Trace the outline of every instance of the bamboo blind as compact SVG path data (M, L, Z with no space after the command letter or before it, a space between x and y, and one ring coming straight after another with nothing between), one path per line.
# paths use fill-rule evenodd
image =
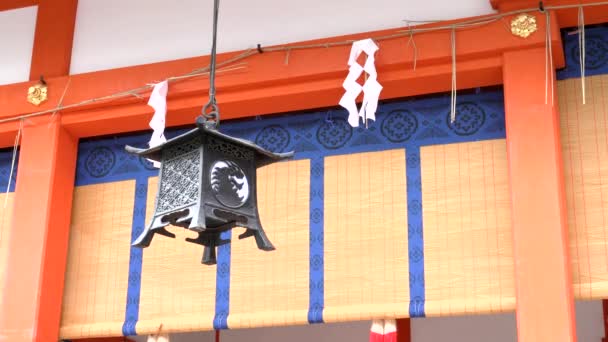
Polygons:
M72 217L63 303L62 318L60 333L61 338L75 338L93 336L101 337L121 335L122 327L125 317L125 303L128 283L130 243L135 186L135 181L118 182L76 187L74 194Z
M240 328L273 325L306 324L309 300L309 224L310 160L301 160L272 164L258 170L258 196L259 212L264 229L277 250L270 252L263 252L258 249L253 239L238 240L235 235L242 232L237 230L233 231L231 273L229 327Z
M426 316L443 316L478 313L493 313L513 310L515 305L514 270L512 251L512 236L505 140L488 140L488 141L421 147L421 163L423 206L426 307Z
M1 295L4 286L5 278L5 271L6 266L8 251L8 247L10 228L13 204L13 193L2 193L0 196L0 293ZM2 297L0 294L0 302Z
M176 235L175 239L162 236L157 234L149 247L144 250L141 277L141 286L139 310L139 320L136 327L137 334L156 333L162 323L164 332L182 331L211 330L214 313L216 276L215 267L208 267L200 264L203 251L202 246L184 241L186 237L196 238L197 234L182 228L169 227L170 231ZM158 179L154 177L149 180L146 216L147 225L153 212Z
M325 158L325 253L325 309L323 315L325 322L363 320L375 318L408 316L409 300L408 244L406 198L406 171L405 150L387 151L336 156Z
M582 104L580 79L571 79L558 82L558 93L561 119L560 123L565 183L568 211L570 255L575 296L580 299L593 299L606 298L608 294L608 234L607 230L608 216L608 75L586 77L586 105Z

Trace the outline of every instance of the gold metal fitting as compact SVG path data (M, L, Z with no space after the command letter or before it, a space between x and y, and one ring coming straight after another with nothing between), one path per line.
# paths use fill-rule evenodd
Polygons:
M522 14L514 18L511 22L511 30L512 34L524 38L526 38L536 31L537 31L537 24L536 19L534 16L527 14Z
M38 84L31 86L28 90L27 101L37 106L46 101L48 97L47 92L47 85L43 83L38 83Z

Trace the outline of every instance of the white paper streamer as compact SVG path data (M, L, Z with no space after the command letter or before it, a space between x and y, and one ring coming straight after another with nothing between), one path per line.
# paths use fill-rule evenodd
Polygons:
M377 109L379 97L382 87L377 80L377 74L375 66L375 52L379 49L372 39L365 39L353 43L348 63L349 67L349 73L343 83L343 87L346 91L339 102L340 106L344 107L349 113L348 122L353 127L359 127L359 116L363 119L364 124L369 120L375 120L375 114ZM362 67L357 61L361 53L365 53L368 56L365 63ZM357 109L356 100L361 91L364 95L361 109ZM362 86L356 81L364 71L367 75L366 81Z
M168 90L168 81L164 81L155 85L148 101L148 105L154 108L155 112L149 124L153 131L151 138L148 144L151 148L157 146L167 141L164 135L167 107L166 98ZM152 161L155 167L160 167L160 163L158 162Z

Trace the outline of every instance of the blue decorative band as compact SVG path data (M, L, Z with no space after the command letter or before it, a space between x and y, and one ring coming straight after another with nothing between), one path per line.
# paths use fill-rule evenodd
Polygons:
M15 164L12 171L12 179L11 176L11 168L12 162L13 152L13 150L0 152L0 193L6 193L7 189L9 178L11 178L10 186L8 186L8 192L14 192L16 182L18 162L19 158L19 154L18 152L15 160Z
M425 297L424 254L423 229L422 203L421 182L420 153L420 148L412 146L406 150L406 169L407 191L408 242L409 278L410 300L410 308L409 306L410 317L425 317L424 307Z
M608 74L608 27L588 27L585 31L585 74L588 76ZM575 31L577 28L563 30L564 53L566 60L566 66L557 72L557 79L562 79L577 78L581 77L580 66L580 58L579 33Z
M227 319L229 314L230 286L231 253L231 242L217 247L217 261L216 278L215 315L213 323L214 329L228 329ZM231 240L232 230L223 232L220 236L221 240ZM202 265L201 267L206 267Z
M324 194L324 161L323 157L311 158L310 185L310 233L309 244L310 248L309 267L309 306L308 319L309 323L323 323L324 294Z
M138 320L139 312L143 251L141 248L131 247L130 252L129 271L125 319L123 326L123 335L128 336L136 335L135 327ZM132 225L131 241L133 241L140 235L144 228L145 222L147 198L148 181L148 177L137 177L135 187L135 196L133 212Z

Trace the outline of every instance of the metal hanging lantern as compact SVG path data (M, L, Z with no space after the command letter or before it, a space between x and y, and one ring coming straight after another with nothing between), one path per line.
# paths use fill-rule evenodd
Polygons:
M210 265L216 263L215 247L230 242L221 240L220 234L235 227L242 227L247 229L239 238L254 236L258 248L267 251L275 249L266 235L261 224L257 206L256 175L256 168L293 156L293 152L285 153L271 153L251 142L226 135L218 131L219 123L219 111L215 98L215 69L217 22L219 0L215 0L212 54L211 53L209 102L204 106L202 115L197 118L195 129L169 140L158 146L147 149L142 149L126 146L126 151L161 163L154 213L150 223L132 245L143 248L149 246L156 233L170 237L176 237L165 228L169 225L179 226L198 232L198 238L185 240L205 246L202 263Z

